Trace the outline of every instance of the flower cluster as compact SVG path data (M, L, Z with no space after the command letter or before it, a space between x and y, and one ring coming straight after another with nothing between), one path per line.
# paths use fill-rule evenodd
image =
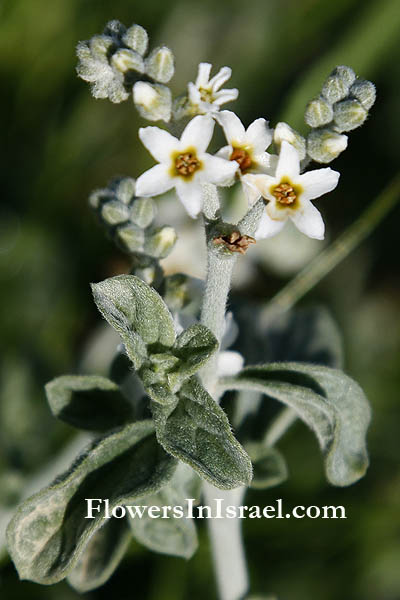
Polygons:
M280 231L288 219L292 220L300 231L313 238L324 239L324 224L320 214L310 201L334 189L338 183L339 173L328 168L314 170L300 174L300 154L294 145L285 140L281 142L279 155L268 152L274 138L274 133L263 118L257 119L246 129L236 114L230 111L222 111L212 114L195 116L188 124L179 139L158 127L148 127L139 129L139 137L158 163L139 177L136 184L137 194L143 197L159 195L173 188L191 217L195 217L202 211L202 184L209 183L219 186L229 186L239 180L250 206L262 197L265 203L265 209L256 234L257 239L273 236ZM228 144L213 156L206 152L212 138L215 122L222 126Z

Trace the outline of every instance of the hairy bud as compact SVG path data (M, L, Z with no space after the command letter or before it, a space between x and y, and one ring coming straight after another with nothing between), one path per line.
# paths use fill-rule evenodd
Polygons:
M307 154L315 161L321 163L328 163L335 159L347 146L348 140L347 136L335 132L329 129L316 129L311 131L307 139Z

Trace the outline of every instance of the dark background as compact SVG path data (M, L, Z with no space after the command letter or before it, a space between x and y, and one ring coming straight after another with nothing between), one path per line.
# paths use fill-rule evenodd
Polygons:
M319 89L325 76L337 64L350 64L360 76L376 82L378 95L368 123L350 135L349 149L332 165L341 172L340 186L321 205L331 240L347 227L392 179L398 170L400 137L399 86L400 70L400 6L398 0L313 0L195 1L61 0L4 0L0 5L1 148L0 253L0 335L1 339L0 392L0 513L13 503L25 481L40 469L74 432L51 418L42 387L53 376L78 370L82 351L100 320L90 296L88 283L127 270L128 262L105 237L86 203L89 192L116 174L139 175L152 161L137 140L137 127L143 124L130 100L120 105L92 98L87 84L75 77L75 43L101 31L107 20L115 18L129 25L135 21L147 28L154 45L165 42L177 55L173 90L178 94L195 75L200 60L233 67L232 85L240 89L239 101L232 106L246 124L263 115L274 124L282 119L303 131L304 105ZM289 505L345 505L348 520L248 521L243 526L254 592L274 592L281 600L398 600L400 596L400 561L399 382L400 335L398 262L399 208L392 212L370 238L301 301L302 305L325 303L342 329L346 353L345 370L365 388L375 414L369 436L371 467L363 481L347 489L334 489L326 483L315 438L299 423L279 444L289 463L290 479L278 489L250 494L249 502L264 505L280 497ZM96 599L185 600L215 597L205 526L200 525L201 547L191 562L156 555L135 544L109 583L86 597ZM73 599L79 596L64 582L48 588L19 580L10 561L3 555L0 574L0 596L6 600L46 598ZM266 298L280 289L287 279L256 260L256 279L241 293Z

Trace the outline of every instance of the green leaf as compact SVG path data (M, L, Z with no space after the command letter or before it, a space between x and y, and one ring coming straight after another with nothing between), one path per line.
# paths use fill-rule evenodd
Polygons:
M177 401L171 406L162 406L153 402L152 407L153 416L156 424L157 438L166 451L188 464L202 477L220 489L230 489L243 485L249 485L252 477L252 468L250 458L232 433L228 419L221 407L219 407L194 376L184 383L178 395Z
M118 385L104 377L94 375L90 376L66 375L57 378L46 384L45 388L48 401L53 415L69 424L82 429L101 431L106 431L121 425L133 419L133 408L129 401L122 395Z
M132 532L136 540L151 550L162 553L190 559L196 551L198 546L197 534L194 519L188 519L185 514L181 517L174 517L172 512L168 513L168 518L162 518L162 512L154 512L161 515L157 518L151 518L146 510L141 518L136 517L129 520ZM180 463L170 483L156 494L143 498L143 505L150 507L181 507L186 511L186 499L191 498L195 501L198 491L193 484L200 481L192 469L183 463Z
M93 296L97 306L104 317L115 330L119 332L124 343L128 354L136 369L140 368L147 356L147 345L170 347L175 343L175 331L172 317L165 303L156 291L137 277L130 275L120 275L92 285Z
M98 440L78 458L68 471L55 480L52 484L28 499L19 508L7 528L7 545L20 577L44 584L52 584L64 578L77 562L90 538L105 522L105 500L109 500L109 510L160 490L171 479L177 463L156 443L153 421L142 421L129 425ZM101 500L99 512L93 512L94 519L87 519L87 498Z
M194 324L182 332L178 337L172 350L173 354L180 359L179 363L170 371L167 378L172 390L175 390L184 381L196 373L208 360L218 347L218 341L210 330L202 324Z
M266 445L261 442L251 442L245 445L245 449L249 454L252 461L253 469L253 477L250 488L259 489L266 489L274 487L280 484L287 479L288 473L285 460L280 452L276 449Z
M221 382L221 390L236 390L249 389L261 392L270 398L274 398L293 408L301 419L315 432L324 455L327 478L334 485L345 486L355 482L364 475L368 465L365 437L370 420L370 408L363 392L357 383L340 371L325 367L298 363L277 363L263 366L248 367L236 376L224 378Z
M73 588L82 593L92 590L104 584L112 575L118 566L126 551L131 540L130 530L126 519L121 519L111 518L101 529L97 530L90 539L77 563L68 576L68 581Z

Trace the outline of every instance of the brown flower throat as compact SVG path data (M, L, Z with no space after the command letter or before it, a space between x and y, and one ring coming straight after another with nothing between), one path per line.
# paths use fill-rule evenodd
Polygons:
M197 158L195 154L189 152L185 152L187 153L180 154L176 157L175 162L175 168L177 172L181 175L186 176L192 175L200 166L200 162Z
M273 194L279 203L283 205L292 205L296 201L297 197L294 188L290 184L286 183L282 183L274 188Z
M241 173L242 172L243 172L250 168L252 162L251 158L247 152L243 149L238 148L234 148L230 158L231 161L236 161L239 165Z

